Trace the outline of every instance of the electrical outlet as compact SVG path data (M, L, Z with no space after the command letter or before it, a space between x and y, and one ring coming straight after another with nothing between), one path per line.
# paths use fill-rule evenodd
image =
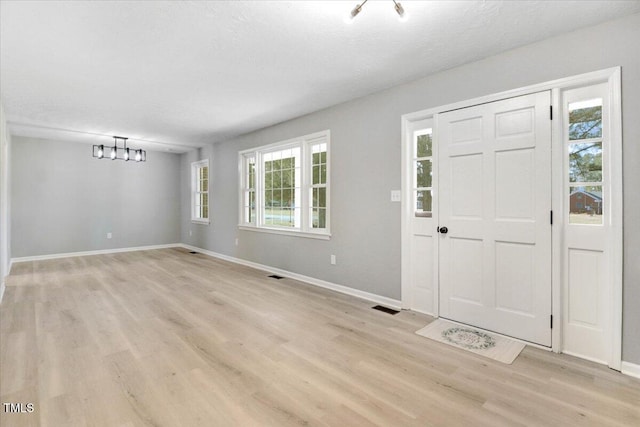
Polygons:
M235 246L238 246L239 242L239 240L237 237L235 240Z
M399 190L392 190L391 193L391 201L394 202L401 202L401 191Z
M336 257L333 253L330 257L330 261L331 265L336 265Z
M189 230L189 236L192 236L192 230Z
M112 237L112 233L110 232L108 233L107 234L107 239L111 239Z

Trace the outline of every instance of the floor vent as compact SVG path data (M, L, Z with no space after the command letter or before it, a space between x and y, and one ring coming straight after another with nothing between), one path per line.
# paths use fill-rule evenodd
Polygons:
M273 274L275 275L270 275L267 277L279 280L285 278L282 276L277 275Z
M388 314L394 315L400 312L399 311L379 305L377 305L371 308L384 312Z
M191 251L188 253L193 254L197 254L197 252L195 251Z

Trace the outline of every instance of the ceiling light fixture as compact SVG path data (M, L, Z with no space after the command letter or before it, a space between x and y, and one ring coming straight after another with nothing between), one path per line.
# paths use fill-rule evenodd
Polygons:
M361 10L363 5L369 0L365 0L363 3L359 4L358 4L351 10L349 19L352 20L359 14Z
M404 22L409 18L405 11L402 5L398 2L396 0L392 0L394 4L394 8L399 17L400 22ZM364 5L369 0L365 0L361 3L356 5L351 11L349 15L345 21L349 23L353 21L356 16L360 13Z
M116 136L113 136L114 140L114 145L111 149L109 158L112 160L123 160L128 161L131 159L130 154L130 148L127 147L127 142L128 138ZM92 155L96 158L101 159L105 158L104 153L105 155L104 145L93 145ZM146 162L146 151L141 149L134 149L134 160L137 162ZM122 148L118 148L118 142L122 142Z
M399 16L399 20L402 22L406 21L408 17L405 13L405 11L401 4L395 0L393 0L394 3L394 7L396 11Z

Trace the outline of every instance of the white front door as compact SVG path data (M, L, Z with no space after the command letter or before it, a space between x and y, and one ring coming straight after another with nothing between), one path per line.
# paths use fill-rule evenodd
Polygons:
M551 147L550 92L546 91L443 113L436 116L436 135L439 151L439 259L439 316L546 346L551 346Z

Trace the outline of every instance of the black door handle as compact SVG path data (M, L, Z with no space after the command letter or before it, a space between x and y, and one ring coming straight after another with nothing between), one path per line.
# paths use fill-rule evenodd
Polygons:
M445 225L445 227L439 227L437 228L437 232L444 234L447 234L448 233L448 229Z

